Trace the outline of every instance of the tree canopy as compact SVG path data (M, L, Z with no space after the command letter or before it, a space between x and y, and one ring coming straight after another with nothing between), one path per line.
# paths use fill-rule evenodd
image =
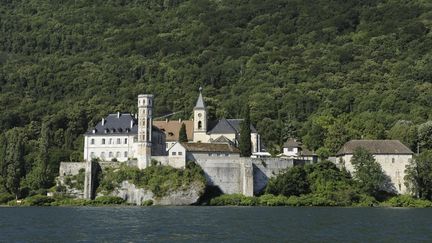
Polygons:
M136 96L141 93L155 93L155 117L177 112L172 118L190 118L199 87L203 86L205 95L211 102L211 118L241 118L242 102L249 100L251 122L259 131L268 150L277 151L287 137L295 136L302 139L309 149L335 153L339 145L348 139L363 138L376 139L399 138L414 150L418 143L411 133L401 133L401 129L393 127L400 121L408 121L415 127L432 119L432 6L429 1L377 0L340 0L330 1L274 0L268 1L220 0L171 0L167 1L145 0L114 0L100 1L65 0L53 1L31 0L5 0L0 5L0 130L4 134L18 126L23 131L25 169L24 178L37 164L41 174L47 168L51 184L60 161L81 160L83 147L82 134L105 115L119 111L136 112ZM39 140L44 123L49 124L48 143ZM421 136L420 145L430 149L431 142ZM419 134L429 134L429 130L421 128ZM42 158L40 150L45 150L47 155Z

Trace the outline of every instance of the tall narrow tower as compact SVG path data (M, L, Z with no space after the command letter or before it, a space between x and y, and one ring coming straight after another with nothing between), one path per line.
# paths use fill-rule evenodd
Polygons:
M148 94L138 95L138 145L137 150L138 168L143 169L150 165L151 158L152 134L152 115L153 99L153 95Z
M208 138L207 137L207 111L203 98L202 93L202 89L200 86L199 91L199 96L196 105L193 110L194 114L194 130L193 141L196 142L207 142Z

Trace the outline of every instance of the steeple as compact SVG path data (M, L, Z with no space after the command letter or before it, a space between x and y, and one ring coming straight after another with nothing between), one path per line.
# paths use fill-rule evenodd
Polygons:
M194 112L194 136L193 138L194 142L206 142L208 139L206 135L207 131L207 112L203 98L202 93L202 87L200 87L199 90L199 96L196 105L193 110Z
M198 99L196 103L196 105L194 109L204 109L206 108L205 105L202 94L202 89L204 88L200 87L199 90L199 95Z

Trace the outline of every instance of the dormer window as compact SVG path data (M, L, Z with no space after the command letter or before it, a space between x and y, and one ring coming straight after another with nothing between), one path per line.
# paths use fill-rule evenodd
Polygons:
M111 132L111 133L115 133L116 131L116 129L114 127Z
M104 130L105 133L109 133L109 129L108 128Z
M169 136L173 136L175 135L171 132L169 132L168 134Z
M118 132L120 133L124 130L122 128L118 128Z

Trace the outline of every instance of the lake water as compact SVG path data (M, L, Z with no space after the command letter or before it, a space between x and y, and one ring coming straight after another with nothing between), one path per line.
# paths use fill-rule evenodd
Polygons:
M173 241L196 242L253 242L396 242L432 242L432 209L363 208L301 208L279 207L96 207L28 207L26 208L0 208L0 242L156 242L169 242Z

